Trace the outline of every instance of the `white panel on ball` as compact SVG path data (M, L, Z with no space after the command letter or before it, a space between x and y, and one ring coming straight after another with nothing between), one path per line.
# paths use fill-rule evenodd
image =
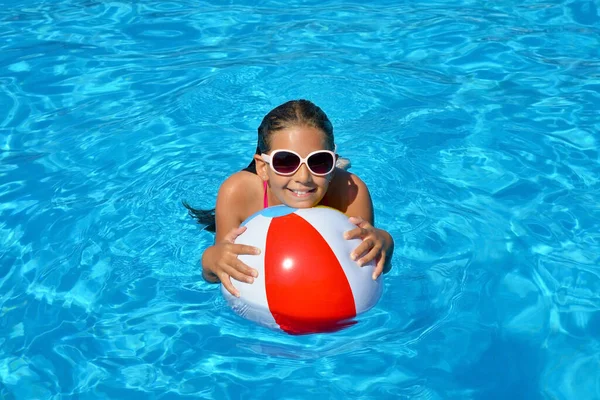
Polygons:
M242 317L250 319L272 328L278 328L278 327L269 309L266 296L265 277L264 261L266 245L267 232L272 219L259 215L250 220L246 225L248 229L236 239L235 244L243 244L259 248L261 251L261 255L239 255L239 260L258 271L258 275L252 284L241 282L231 278L232 284L240 293L240 298L233 296L221 285L221 290L231 308Z

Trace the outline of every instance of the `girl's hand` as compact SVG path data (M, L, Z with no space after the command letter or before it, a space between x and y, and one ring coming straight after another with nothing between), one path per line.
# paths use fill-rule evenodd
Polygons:
M260 254L260 249L251 246L234 243L236 238L244 232L247 228L245 226L232 229L221 241L205 251L202 261L203 269L203 273L207 272L218 278L226 289L234 296L239 297L240 295L233 285L230 278L234 278L238 281L243 282L252 283L258 275L257 271L239 260L238 255L256 255Z
M356 261L361 267L372 260L376 260L376 267L372 276L373 280L377 279L384 269L386 258L386 240L382 230L375 228L368 222L359 217L352 217L348 220L358 227L344 233L344 239L353 239L358 238L362 239L362 243L351 253L351 258Z

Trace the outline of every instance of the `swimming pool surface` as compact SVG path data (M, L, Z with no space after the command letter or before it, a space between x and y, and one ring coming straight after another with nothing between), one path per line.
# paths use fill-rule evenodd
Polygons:
M293 399L600 399L600 12L595 1L304 1L280 2L130 1L0 1L0 399L215 399L262 398ZM262 117L274 106L294 98L308 98L324 109L333 122L339 151L371 188L378 225L395 236L396 249L381 301L354 326L336 333L296 336L272 331L238 317L228 308L217 287L201 281L198 259L214 238L187 215L182 199L197 207L213 207L219 183L249 162L256 145L256 130Z

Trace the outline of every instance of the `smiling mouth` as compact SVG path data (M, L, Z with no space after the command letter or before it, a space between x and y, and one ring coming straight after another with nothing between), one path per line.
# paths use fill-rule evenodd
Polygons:
M296 190L288 189L291 193L297 197L303 197L315 192L316 191L316 187L315 189L305 190Z

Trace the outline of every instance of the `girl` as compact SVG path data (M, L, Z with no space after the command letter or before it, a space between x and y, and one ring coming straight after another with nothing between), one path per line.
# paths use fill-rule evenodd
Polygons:
M252 283L258 272L237 259L240 254L256 255L261 252L258 248L234 243L235 239L247 229L239 226L246 218L263 208L270 206L282 204L295 208L309 208L320 204L334 208L350 216L350 221L358 227L345 233L345 239L361 238L362 242L350 255L361 266L374 259L378 261L372 278L376 279L381 273L389 270L394 244L393 240L388 232L374 227L374 212L369 192L364 182L355 175L335 166L338 157L334 143L333 128L328 118L320 108L306 100L294 100L278 106L266 115L258 129L258 145L253 160L247 168L229 177L219 189L215 212L216 229L215 244L206 249L202 257L202 273L205 280L216 283L220 281L231 294L239 297L239 293L232 284L230 278ZM192 213L197 217L201 214L191 208Z

